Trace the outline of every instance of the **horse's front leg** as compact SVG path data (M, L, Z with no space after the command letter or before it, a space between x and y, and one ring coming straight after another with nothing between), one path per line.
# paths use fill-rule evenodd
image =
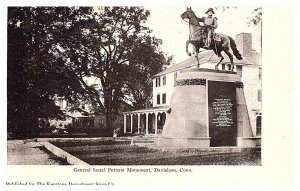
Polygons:
M201 67L200 66L199 58L198 57L200 45L198 44L194 44L194 49L195 47L196 52L195 56L197 60L197 68Z
M191 54L188 50L188 45L190 42L190 40L187 40L186 43L186 52L190 57L191 55Z
M220 54L219 58L220 58L219 62L217 64L216 63L215 70L219 70L218 69L219 64L223 61L224 57Z

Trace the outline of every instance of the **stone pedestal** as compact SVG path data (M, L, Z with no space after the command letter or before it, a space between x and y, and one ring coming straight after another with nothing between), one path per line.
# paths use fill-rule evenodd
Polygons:
M253 147L261 146L261 138L259 137L238 137L237 139L237 143L238 147L246 148Z
M156 144L163 147L201 148L230 146L247 147L248 144L252 146L257 144L257 140L250 139L253 135L250 123L246 104L243 91L243 85L240 78L235 72L223 71L219 71L207 69L188 69L179 73L171 100L169 113L167 113L166 122L161 136L156 139Z

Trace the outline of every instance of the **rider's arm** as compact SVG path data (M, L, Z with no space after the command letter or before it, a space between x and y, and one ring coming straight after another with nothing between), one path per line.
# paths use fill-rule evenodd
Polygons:
M203 22L204 24L205 18L206 17L201 17L203 18L197 18L198 23L199 22Z
M218 26L217 19L218 18L214 17L214 21L212 25L212 26L215 30Z

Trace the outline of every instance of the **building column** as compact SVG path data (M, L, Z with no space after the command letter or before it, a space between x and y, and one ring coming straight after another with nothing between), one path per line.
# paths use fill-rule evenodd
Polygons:
M163 126L165 125L166 119L167 118L167 112L164 111L164 112L162 113L162 116L165 116L163 120L163 123L162 123ZM164 114L164 115L163 115ZM163 118L163 117L162 117Z
M140 114L138 112L138 135L140 132Z
M155 125L155 135L157 135L158 131L158 113L154 113L154 115L155 121L154 119Z
M130 115L131 119L131 131L129 132L133 133L133 114Z
M126 114L124 114L124 133L126 133Z
M148 129L148 113L146 113L146 130L145 134L148 135L149 134Z

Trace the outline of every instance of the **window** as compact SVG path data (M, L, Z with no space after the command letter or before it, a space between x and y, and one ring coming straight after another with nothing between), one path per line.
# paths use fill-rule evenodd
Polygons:
M166 76L163 76L163 85L166 85Z
M156 87L160 87L160 77L159 77L157 78L156 79Z
M237 73L241 78L242 76L242 66L237 65L236 67Z
M160 94L157 94L157 105L161 104L160 103Z
M262 100L262 90L258 90L258 102L261 102Z
M165 104L166 102L166 93L162 94L162 104Z
M256 135L259 136L261 135L261 116L257 116L256 119L256 126L257 130L256 131Z
M225 64L222 64L222 70L225 70Z
M262 78L262 68L259 68L259 74L258 75L260 81Z

